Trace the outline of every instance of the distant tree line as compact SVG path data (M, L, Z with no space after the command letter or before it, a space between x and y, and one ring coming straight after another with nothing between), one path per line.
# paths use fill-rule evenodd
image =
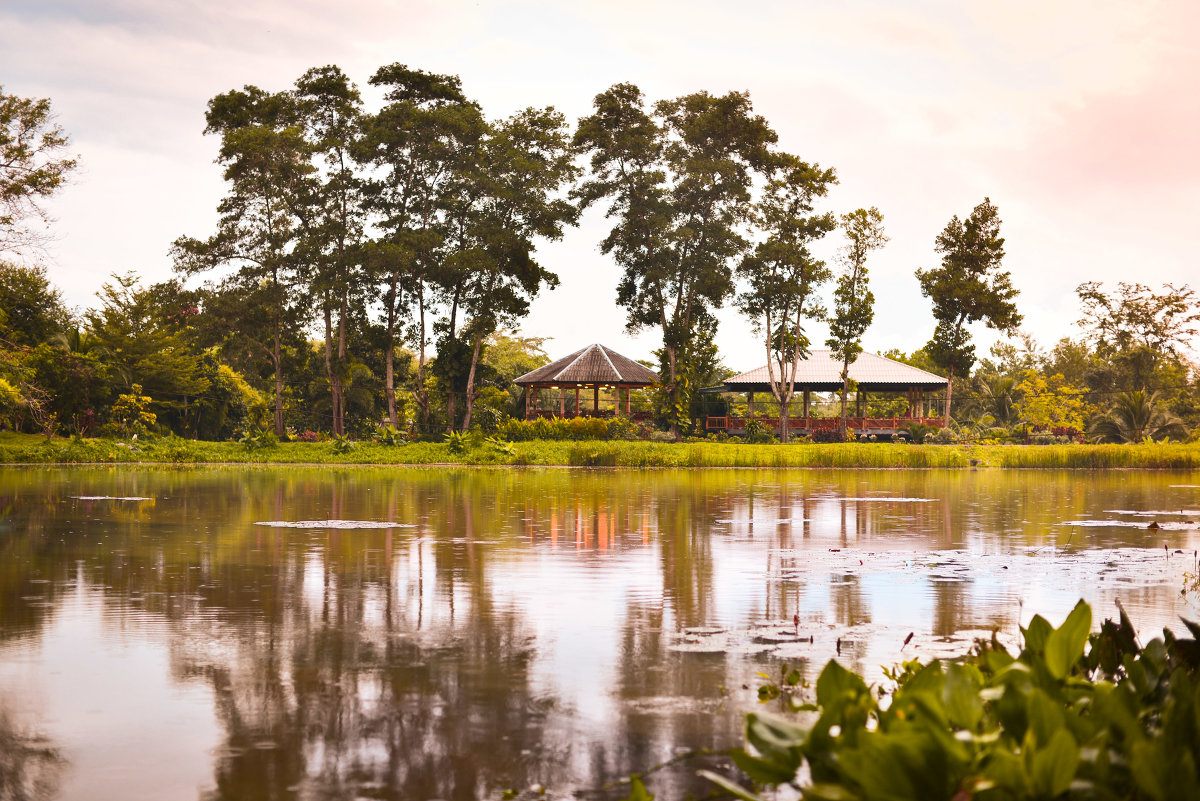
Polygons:
M561 279L536 257L539 242L559 239L592 204L604 207L612 228L598 246L622 268L616 294L630 331L657 330L660 385L647 402L659 426L679 436L696 433L703 411L698 390L726 376L714 343L717 310L733 301L759 334L780 416L788 414L798 364L809 352L811 323L829 322L828 346L842 364L841 429L844 436L849 373L874 314L867 259L887 242L882 212L872 206L840 214L818 207L837 180L836 172L778 149L778 136L743 93L697 93L650 103L631 83L602 91L573 131L554 108L532 108L495 120L465 94L459 78L393 64L378 69L368 82L383 91L383 106L369 111L351 79L335 66L313 68L281 92L248 86L216 96L207 105L205 133L215 137L226 184L215 231L177 238L170 249L178 278L144 287L133 272L111 277L94 308L78 314L66 309L38 259L47 220L40 202L59 189L77 163L48 103L0 93L0 417L0 424L28 431L125 434L156 431L217 440L250 431L368 436L384 424L418 433L490 428L525 405L511 379L546 362L545 339L515 334L536 295ZM978 322L1015 336L1022 319L1004 257L998 209L986 199L964 219L954 216L934 242L941 264L915 273L933 306L934 334L916 354L890 354L950 377L946 414L951 436L1091 428L1095 437L1181 436L1196 424L1196 378L1186 350L1199 318L1191 289L1123 284L1110 296L1096 283L1080 286L1086 334L1044 354L1026 338L1024 349L1002 344L977 364L969 326ZM832 268L813 255L816 242L838 231L844 243ZM833 280L833 305L824 309L820 293Z

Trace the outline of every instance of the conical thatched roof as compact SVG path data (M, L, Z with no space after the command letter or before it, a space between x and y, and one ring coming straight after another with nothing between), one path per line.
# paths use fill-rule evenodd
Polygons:
M642 365L600 344L594 344L515 379L514 383L523 386L535 385L602 384L625 386L648 386L659 381L658 375Z

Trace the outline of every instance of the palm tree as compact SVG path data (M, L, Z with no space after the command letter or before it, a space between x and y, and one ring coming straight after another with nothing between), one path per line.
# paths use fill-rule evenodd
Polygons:
M1006 427L1011 427L1018 422L1019 415L1016 404L1019 399L1019 394L1017 390L1018 381L1015 377L1008 375L992 375L980 383L979 390L980 400L984 411L991 416L996 424Z
M1137 390L1118 395L1107 413L1095 421L1088 431L1093 442L1139 442L1148 438L1153 440L1185 436L1186 430L1181 420L1169 412L1159 408L1159 397L1157 392L1148 393L1144 390Z

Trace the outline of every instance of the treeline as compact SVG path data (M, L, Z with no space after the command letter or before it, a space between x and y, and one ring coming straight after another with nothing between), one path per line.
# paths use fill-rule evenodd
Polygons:
M1156 289L1140 283L1119 283L1115 291L1105 292L1097 282L1087 282L1076 289L1081 308L1080 335L1044 348L1024 331L992 347L989 356L978 361L968 375L954 378L954 395L959 398L947 429L938 436L944 441L1021 441L1048 443L1084 440L1095 442L1130 442L1195 439L1200 428L1200 373L1188 350L1198 334L1200 309L1193 289L1168 284ZM883 354L945 376L946 371L923 349L909 355L895 351Z
M170 248L178 278L143 288L132 273L111 278L94 309L73 316L39 267L5 263L0 305L0 422L27 430L126 433L145 430L216 439L243 433L371 435L381 424L424 433L494 427L524 406L510 380L547 361L541 340L514 335L536 295L560 279L536 258L539 242L558 239L588 206L602 206L612 226L599 248L622 268L616 294L630 330L658 329L660 385L646 402L659 426L679 435L698 432L703 409L697 390L725 376L714 342L717 310L734 302L763 340L774 398L783 415L791 403L797 366L813 345L806 332L817 319L829 322L828 346L841 362L843 433L850 370L874 315L867 259L887 242L883 215L872 206L839 214L819 208L838 175L778 148L778 136L743 93L697 93L650 103L632 84L617 84L595 97L593 111L572 128L554 108L529 108L505 118L489 118L456 78L392 64L370 76L384 103L368 111L354 83L335 65L308 70L286 91L246 86L209 101L204 132L219 139L218 158L226 183L215 230L179 237ZM1197 318L1192 290L1124 285L1111 297L1094 283L1080 287L1089 333L1054 350L1073 353L1069 367L1032 347L997 351L978 366L968 327L975 322L1014 334L1022 320L1004 257L998 209L986 199L964 218L954 216L933 243L940 265L915 271L922 291L933 303L933 337L911 360L952 378L946 413L962 437L1025 426L1087 429L1139 390L1152 422L1135 426L1147 436L1178 436L1194 423L1194 372L1183 355ZM39 243L28 221L44 218L37 202L57 190L76 161L61 157L69 138L52 120L48 101L19 98L0 92L3 103L0 250L24 256ZM832 266L814 256L813 245L836 231L844 242ZM832 281L832 309L820 301Z

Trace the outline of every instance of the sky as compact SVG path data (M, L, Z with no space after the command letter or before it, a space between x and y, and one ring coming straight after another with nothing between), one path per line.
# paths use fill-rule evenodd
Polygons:
M95 306L95 293L112 273L134 270L150 283L173 275L168 246L178 236L212 234L223 188L214 137L203 135L205 105L212 96L248 84L283 91L309 67L336 63L362 87L368 109L378 108L380 95L365 83L378 66L395 62L457 76L491 118L532 106L554 106L573 121L588 113L594 96L616 82L634 82L652 101L693 92L749 91L755 109L776 129L781 149L837 171L840 182L821 208L838 213L873 205L883 213L890 243L869 261L877 315L863 342L869 351L918 349L933 332L930 303L921 296L913 270L937 265L934 240L953 215L964 217L987 196L998 208L1024 329L1044 346L1079 333L1076 286L1083 281L1195 284L1200 195L1200 46L1200 3L1015 0L996 2L630 2L506 2L321 0L5 0L0 5L0 83L6 93L50 98L82 166L50 206L56 239L45 258L50 276L72 307ZM562 282L536 300L521 332L546 337L552 358L600 341L634 358L647 358L660 341L654 329L630 336L615 296L620 269L597 249L607 230L603 209L593 209L559 241L540 244L537 256ZM740 372L765 362L764 345L732 305L721 312L717 343L727 366ZM973 330L982 356L997 336L981 326ZM830 236L821 253L831 259L841 242ZM828 330L816 323L809 334L819 345Z

